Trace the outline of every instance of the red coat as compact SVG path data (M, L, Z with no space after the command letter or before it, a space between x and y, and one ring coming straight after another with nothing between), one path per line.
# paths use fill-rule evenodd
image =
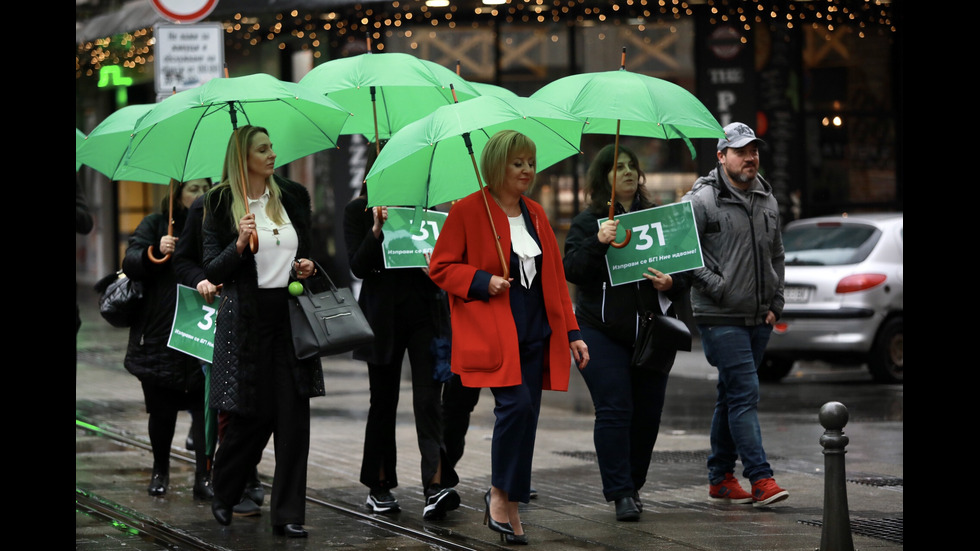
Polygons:
M449 293L452 330L452 371L460 375L464 386L475 387L513 386L521 384L521 369L517 332L510 306L509 290L486 300L470 298L467 293L479 269L495 275L503 275L482 193L477 191L457 202L450 211L434 249L430 264L430 275L434 282ZM568 332L579 329L565 278L561 255L555 235L541 205L525 197L524 201L541 242L542 256L541 278L548 323L552 331L548 351L544 358L543 390L567 391L571 364ZM486 196L505 257L509 263L511 244L508 217L487 192Z

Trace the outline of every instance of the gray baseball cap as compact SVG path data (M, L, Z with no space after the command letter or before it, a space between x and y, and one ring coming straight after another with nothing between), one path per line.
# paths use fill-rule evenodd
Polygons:
M722 151L726 148L741 148L753 142L758 142L764 145L764 141L756 137L754 131L746 124L739 122L734 122L724 127L726 139L719 139L717 147L718 152Z

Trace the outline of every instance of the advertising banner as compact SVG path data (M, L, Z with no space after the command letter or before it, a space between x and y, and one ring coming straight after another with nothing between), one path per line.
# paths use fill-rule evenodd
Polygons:
M220 297L212 304L208 304L196 289L177 283L177 298L173 323L170 337L168 343L169 347L204 361L210 363L213 357L213 343L215 332L215 320L218 307L220 303Z

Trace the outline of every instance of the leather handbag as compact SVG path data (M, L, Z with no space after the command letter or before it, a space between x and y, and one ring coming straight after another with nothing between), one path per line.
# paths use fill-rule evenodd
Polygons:
M631 366L636 369L647 369L659 371L666 375L673 363L662 361L666 355L678 350L691 351L692 347L692 337L689 329L684 322L673 317L647 311L641 318L641 323L634 349Z
M315 262L318 274L322 274L329 286L326 291L314 293L310 291L309 281L300 281L303 285L303 293L290 299L289 310L293 345L297 359L306 359L337 354L350 351L373 342L374 333L349 288L338 288L320 266Z
M103 278L95 285L95 289L101 292L99 300L100 315L114 327L123 328L131 326L139 309L143 296L143 287L141 283L133 281L127 277L123 271L120 270Z

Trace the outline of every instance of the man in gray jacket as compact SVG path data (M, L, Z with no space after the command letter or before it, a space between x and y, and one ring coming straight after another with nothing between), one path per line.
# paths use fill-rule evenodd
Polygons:
M757 409L759 398L758 368L775 322L781 314L784 303L784 252L779 224L778 206L770 184L759 175L759 145L764 144L746 124L733 122L724 128L726 138L719 140L717 150L718 166L707 175L698 179L683 199L692 203L705 266L689 273L692 308L706 358L718 371L717 399L710 434L712 452L708 459L709 492L710 498L733 503L752 503L759 508L788 498L788 493L776 484L763 447ZM733 474L738 458L743 463L743 475L752 483L752 493L745 492Z

